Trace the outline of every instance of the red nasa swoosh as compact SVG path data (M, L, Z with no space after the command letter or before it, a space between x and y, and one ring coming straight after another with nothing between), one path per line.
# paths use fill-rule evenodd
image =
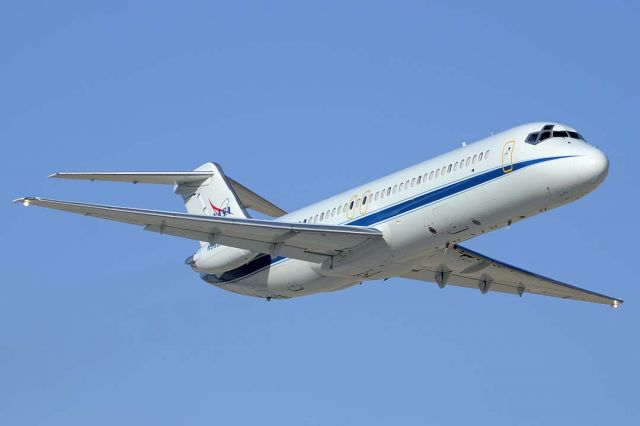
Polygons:
M214 211L216 213L220 215L222 214L222 209L215 206L211 201L212 200L208 200L210 205Z

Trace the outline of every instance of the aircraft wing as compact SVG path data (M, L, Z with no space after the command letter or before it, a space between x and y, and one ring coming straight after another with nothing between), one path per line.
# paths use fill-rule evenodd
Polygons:
M191 214L89 204L30 197L13 200L22 203L26 206L33 205L142 226L146 230L201 241L244 249L260 253L268 253L278 256L284 256L319 263L331 256L347 251L368 242L382 239L382 233L377 229L365 227L291 223L263 220L195 215Z
M496 291L520 295L528 293L603 304L607 304L617 307L624 301L583 289L548 278L493 259L463 247L457 245L447 249L436 252L411 271L401 277L417 280L435 282L442 288L446 285L452 285L478 289L483 293L490 291Z

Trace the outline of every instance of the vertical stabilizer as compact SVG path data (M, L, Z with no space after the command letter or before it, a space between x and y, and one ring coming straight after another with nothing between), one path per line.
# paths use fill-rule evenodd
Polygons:
M240 218L248 218L249 216L228 181L219 165L210 162L203 164L194 171L205 171L212 172L211 176L204 180L196 182L191 182L180 184L175 186L174 192L183 198L188 213L211 216L233 217Z

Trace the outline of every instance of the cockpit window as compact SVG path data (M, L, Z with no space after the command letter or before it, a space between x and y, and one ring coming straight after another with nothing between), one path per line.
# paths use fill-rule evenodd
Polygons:
M544 125L541 131L530 133L524 141L532 145L536 145L543 141L552 137L555 138L566 138L568 137L585 141L585 139L578 133L573 131L569 131L561 130L552 131L554 125Z
M537 131L536 133L533 133L529 134L525 141L528 143L533 144L534 144L535 146L538 135Z
M583 136L576 132L570 131L568 131L569 137L576 139L580 139L581 140L586 141Z

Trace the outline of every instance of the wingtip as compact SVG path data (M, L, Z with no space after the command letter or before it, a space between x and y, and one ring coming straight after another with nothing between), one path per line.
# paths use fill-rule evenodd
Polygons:
M60 173L58 172L54 173L53 173L49 175L48 174L48 178L56 178L60 177Z
M624 301L620 299L613 299L610 305L614 309L618 309Z
M11 202L16 203L20 203L24 205L26 207L33 201L35 201L39 199L36 197L22 197L20 198L15 199Z

